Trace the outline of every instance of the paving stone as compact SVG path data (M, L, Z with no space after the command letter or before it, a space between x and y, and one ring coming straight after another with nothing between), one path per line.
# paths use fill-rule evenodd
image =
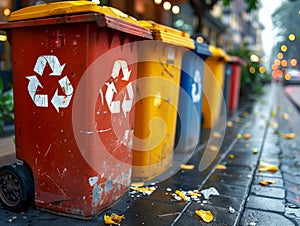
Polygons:
M247 187L244 186L224 184L220 183L216 183L212 181L209 180L202 188L202 189L206 189L211 187L215 187L219 192L222 195L230 196L235 197L240 197L245 198L247 194Z
M284 188L284 184L283 179L277 178L266 177L260 176L256 176L254 179L253 183L251 184L255 185L259 185L259 182L263 180L272 180L276 182L275 184L271 184L267 186L270 187L275 187Z
M196 203L191 203L191 204L176 223L173 225L177 226L181 226L186 225L191 226L196 225L194 226L203 225L216 225L229 226L236 225L237 223L237 219L239 215L239 212L237 211L233 213L230 213L228 208L224 208L207 205L203 205ZM206 223L199 217L195 214L195 210L200 210L198 209L208 210L212 213L214 217L213 221L208 224Z
M246 208L244 213L239 224L241 226L248 226L252 225L259 226L264 226L268 225L273 226L292 226L296 225L294 222L288 219L282 215L278 213L274 213L263 211L255 210Z
M284 199L278 199L262 197L258 196L250 195L246 203L246 207L248 208L252 208L260 210L270 211L279 212L283 213L285 209L284 208Z
M252 185L251 188L250 193L251 195L262 196L274 198L278 198L283 199L285 198L285 190L282 188L278 188L266 186L258 185Z

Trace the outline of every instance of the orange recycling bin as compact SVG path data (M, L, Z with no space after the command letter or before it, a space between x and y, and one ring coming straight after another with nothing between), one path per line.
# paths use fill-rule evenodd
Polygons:
M63 215L72 216L86 219L111 205L127 191L131 183L131 172L132 152L130 146L132 140L134 116L133 100L136 96L132 81L136 80L138 55L135 41L152 37L150 31L140 26L134 19L116 9L97 5L88 1L66 1L28 7L12 13L8 23L1 24L0 29L5 30L12 46L13 76L15 111L15 127L16 157L20 162L2 167L0 171L1 188L0 193L1 202L7 208L15 211L28 207L32 200L36 207Z
M213 124L217 122L219 118L221 111L221 106L223 95L223 90L225 75L225 68L226 64L230 61L230 56L221 48L210 45L209 49L212 54L213 55L208 57L205 61L204 74L203 96L202 109L203 118L202 125L203 128L212 128Z

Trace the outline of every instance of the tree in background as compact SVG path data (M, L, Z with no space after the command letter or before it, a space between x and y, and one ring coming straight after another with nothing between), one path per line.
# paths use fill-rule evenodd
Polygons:
M195 10L196 15L198 19L198 24L196 30L196 34L201 33L203 24L202 23L204 15L208 12L213 9L214 6L217 2L222 1L223 5L226 7L227 7L233 2L237 0L188 0L190 1L190 3ZM245 2L247 6L246 11L249 12L250 12L259 8L260 4L260 0L241 0Z
M299 65L300 55L299 49L300 43L300 28L299 30L300 18L299 12L300 6L300 1L285 1L280 7L276 9L272 15L272 20L273 26L277 29L274 31L277 31L276 38L272 51L272 59L276 59L278 54L278 53L282 53L282 60L284 59L290 62L291 59L296 59ZM281 48L284 44L287 48ZM291 67L290 63L287 67ZM298 64L296 68L299 68Z

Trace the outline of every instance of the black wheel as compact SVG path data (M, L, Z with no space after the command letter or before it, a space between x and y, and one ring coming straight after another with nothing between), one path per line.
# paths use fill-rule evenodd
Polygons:
M31 172L26 166L19 164L10 164L12 165L7 165L0 168L0 200L4 208L15 212L27 210L31 206L33 205L34 199L34 188L33 177Z

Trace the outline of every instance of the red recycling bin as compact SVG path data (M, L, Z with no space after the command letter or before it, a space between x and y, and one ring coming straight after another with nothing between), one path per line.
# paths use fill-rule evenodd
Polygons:
M28 7L12 13L8 23L0 24L0 29L5 30L12 48L12 62L15 109L15 128L16 156L20 163L3 167L0 171L1 188L0 197L4 206L12 210L18 210L28 206L28 202L33 198L35 206L55 213L82 218L88 218L111 205L127 191L131 182L131 168L132 154L130 146L132 140L134 116L133 101L135 93L132 81L137 77L137 45L135 41L152 37L148 30L138 25L134 19L113 8L97 5L88 1L70 1L53 3ZM12 197L11 187L19 191ZM22 186L17 186L16 181Z
M240 58L236 56L231 56L230 64L231 66L231 74L229 88L229 106L228 106L230 111L236 111L238 107L239 99L240 88L241 70L242 66L245 66L245 62Z

